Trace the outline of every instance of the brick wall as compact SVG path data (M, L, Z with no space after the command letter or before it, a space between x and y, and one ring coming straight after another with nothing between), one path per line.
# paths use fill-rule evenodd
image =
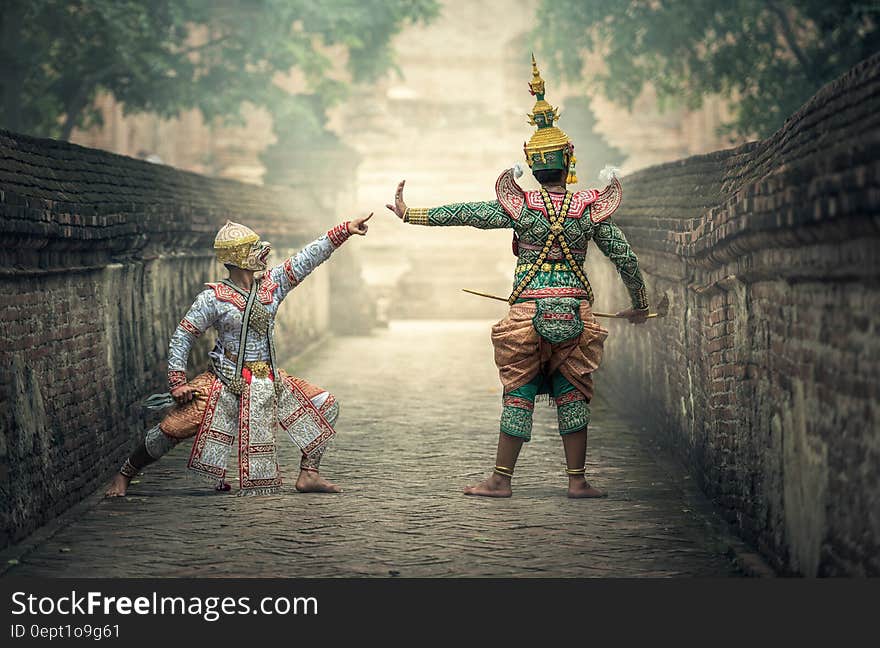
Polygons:
M624 202L616 218L638 254L654 303L665 291L672 301L669 317L638 327L612 321L605 363L598 378L600 386L640 408L684 459L704 490L720 505L728 520L782 572L809 575L880 575L880 250L880 57L873 57L824 88L769 139L736 148L653 167L624 178ZM612 266L595 253L587 265L603 310L625 307L627 299Z
M216 230L227 218L248 224L274 243L276 260L323 233L331 223L315 216L326 212L309 192L259 187L205 177L65 143L30 138L0 131L0 456L0 548L19 539L101 486L118 466L148 423L138 403L145 395L164 390L168 337L204 283L226 275L213 258L211 247ZM278 325L279 356L292 353L328 330L331 308L330 271L326 265L314 273L292 296L297 306L281 309ZM205 361L211 340L203 340L190 364L192 375ZM344 262L349 284L358 272L350 258ZM345 259L347 249L336 254Z

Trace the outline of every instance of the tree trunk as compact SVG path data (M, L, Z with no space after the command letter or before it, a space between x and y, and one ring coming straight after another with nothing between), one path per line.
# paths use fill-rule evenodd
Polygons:
M80 115L88 103L78 98L67 105L61 132L60 137L61 140L68 141L74 128L77 124ZM82 92L77 94L81 96Z
M815 87L816 91L821 85L821 79L816 75L814 67L805 55L798 42L787 13L786 10L775 2L768 2L768 6L772 12L776 15L784 38L791 52L801 66L806 77Z

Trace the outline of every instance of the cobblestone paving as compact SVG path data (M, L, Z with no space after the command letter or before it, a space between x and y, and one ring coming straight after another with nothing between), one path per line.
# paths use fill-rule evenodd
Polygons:
M475 322L398 322L368 337L337 338L287 365L289 370L333 391L341 401L339 435L324 459L323 472L346 489L339 495L297 494L293 488L299 454L286 437L279 436L279 460L286 481L282 495L242 498L219 493L188 477L185 465L191 443L180 446L138 478L126 498L100 501L23 557L7 574L17 576L98 577L258 576L303 577L342 576L475 576L632 577L737 575L723 540L676 485L679 477L668 475L655 461L644 434L599 401L594 402L588 458L588 478L611 494L606 500L567 500L561 442L555 431L555 409L538 405L532 442L524 446L514 482L514 497L505 501L464 497L461 487L485 476L493 464L500 409L500 389L488 339L489 323ZM596 385L601 396L601 372Z

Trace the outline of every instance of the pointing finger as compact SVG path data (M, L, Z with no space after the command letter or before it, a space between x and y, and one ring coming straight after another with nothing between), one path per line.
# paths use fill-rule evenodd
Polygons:
M361 220L362 223L366 223L373 215L373 213L372 211L369 215Z

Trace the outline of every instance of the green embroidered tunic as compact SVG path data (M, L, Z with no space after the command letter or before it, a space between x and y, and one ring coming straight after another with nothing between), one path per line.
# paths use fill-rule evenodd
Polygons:
M406 221L410 223L429 226L468 226L484 229L511 228L518 238L515 247L518 259L514 277L514 286L518 286L540 256L545 243L551 233L551 224L539 192L523 192L523 200L502 205L500 200L458 203L431 208L408 209ZM586 257L588 243L591 239L616 267L629 293L633 308L644 309L648 307L645 285L638 266L638 260L620 229L610 218L610 214L598 220L591 213L597 192L575 192L569 211L563 222L563 233L576 263L582 268ZM593 302L593 295L589 284L584 285L576 273L571 270L558 241L552 247L534 277L519 297L516 302L556 296L575 297ZM549 194L557 210L562 203L563 194Z

